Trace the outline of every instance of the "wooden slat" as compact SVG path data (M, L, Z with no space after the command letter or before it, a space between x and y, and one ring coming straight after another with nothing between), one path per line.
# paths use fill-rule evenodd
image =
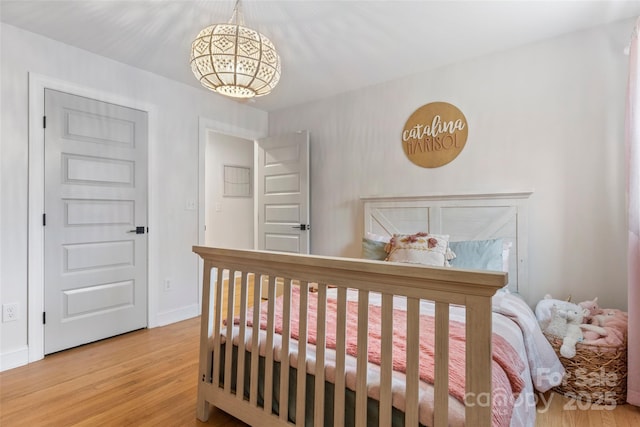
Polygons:
M204 261L202 297L202 311L200 325L200 342L199 347L200 351L199 358L199 380L197 406L197 417L201 420L207 420L209 411L209 405L204 398L204 388L203 384L211 381L210 372L211 374L212 350L209 341L212 331L211 323L212 317L210 301L211 277L211 271L213 267L211 261Z
M384 293L382 296L381 317L381 344L380 385L379 427L386 427L392 424L392 402L391 385L392 381L393 329L393 295Z
M346 305L347 289L343 287L339 287L337 291L337 309L336 332L336 346L335 350L336 358L335 374L334 395L334 427L343 427L345 416L345 380L346 328L346 318L347 310Z
M249 279L247 271L243 271L241 278L240 303L239 310L240 321L239 332L237 374L236 397L240 400L244 400L245 356L246 323L247 317L247 306Z
M272 414L273 392L274 351L273 353L274 331L275 309L275 300L276 276L270 275L268 282L268 313L267 318L266 341L264 396L264 409L267 414ZM257 320L255 325L259 325L259 320Z
M213 323L214 332L213 337L213 375L212 382L215 386L219 386L221 351L221 342L220 331L222 319L222 299L224 283L223 276L223 269L218 267L217 276L215 300L215 305Z
M326 302L327 288L326 284L318 283L318 289L317 324L315 378L314 413L314 426L324 426L325 391L325 354L326 332Z
M367 385L368 357L368 311L369 295L367 291L361 290L358 293L358 309L357 342L356 388L356 396L355 421L356 427L363 427L367 426L367 396L368 398Z
M469 296L467 300L466 313L466 352L466 368L465 425L491 425L491 395L492 325L491 298Z
M445 303L435 302L435 348L434 346L435 357L434 390L434 427L443 427L448 425L448 388L449 352L449 305Z
M257 405L257 401L259 377L259 331L257 327L252 327L251 367L250 390L250 405L256 407ZM262 276L257 273L254 276L253 290L254 294L253 311L253 319L260 319L261 288L262 284Z
M225 353L225 363L224 386L224 391L231 394L233 347L232 339L233 335L235 296L235 287L236 283L234 270L230 270L229 274L227 294L226 340Z
M410 427L414 427L418 425L418 407L419 375L419 318L420 300L413 298L407 298L407 305L406 364L406 394L405 399L406 403L405 414L405 426Z
M290 361L289 354L291 334L290 333L291 301L291 280L285 278L283 286L283 318L281 355L280 376L279 405L279 416L281 420L288 421L288 407L289 385L289 375Z
M308 303L308 281L300 281L300 297L299 320L298 358L297 363L296 410L296 426L300 427L305 426L305 404L301 402L306 402L306 366L307 352L308 330L307 325Z

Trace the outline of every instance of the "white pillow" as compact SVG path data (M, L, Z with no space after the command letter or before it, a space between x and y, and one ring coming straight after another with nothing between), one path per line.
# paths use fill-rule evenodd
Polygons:
M390 248L387 260L393 262L409 263L444 267L447 263L448 235L435 235L422 232L414 234L394 234L390 241Z
M384 236L369 232L365 232L365 238L374 241L379 242L390 243L389 242L391 238L390 236Z

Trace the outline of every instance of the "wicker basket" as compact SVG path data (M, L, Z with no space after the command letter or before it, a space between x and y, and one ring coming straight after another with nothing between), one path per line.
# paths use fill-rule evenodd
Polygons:
M571 360L560 355L560 349L563 339L549 334L545 334L565 368L566 373L562 383L553 389L565 396L591 403L605 405L622 404L626 402L627 386L627 345L626 340L621 346L597 346L580 343L576 344L576 354Z

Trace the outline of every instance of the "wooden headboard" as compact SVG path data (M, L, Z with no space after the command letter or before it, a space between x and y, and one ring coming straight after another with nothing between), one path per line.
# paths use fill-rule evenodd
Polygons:
M424 231L436 234L449 234L450 241L479 240L502 238L504 242L511 243L509 259L509 291L521 293L526 297L528 281L528 226L527 213L528 201L531 191L530 192L507 193L381 197L362 197L364 204L364 231L386 236L390 236L395 233L413 233Z

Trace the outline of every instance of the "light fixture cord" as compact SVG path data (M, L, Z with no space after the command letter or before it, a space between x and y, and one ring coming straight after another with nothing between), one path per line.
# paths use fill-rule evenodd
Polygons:
M234 5L233 13L228 23L231 24L240 25L244 25L244 21L240 5L240 0L236 0L235 7Z

